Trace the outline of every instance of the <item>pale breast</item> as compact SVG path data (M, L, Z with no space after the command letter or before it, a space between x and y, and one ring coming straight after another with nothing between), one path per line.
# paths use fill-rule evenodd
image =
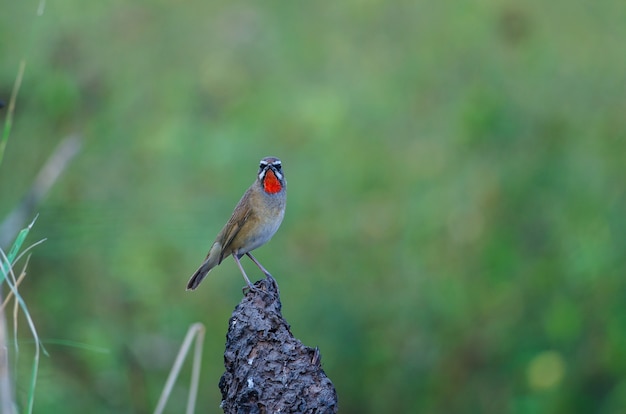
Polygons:
M276 232L280 226L283 220L285 211L285 195L284 191L277 194L267 194L261 191L254 191L250 193L251 203L257 207L253 210L237 236L233 243L232 249L240 254L244 254L257 248L268 242Z

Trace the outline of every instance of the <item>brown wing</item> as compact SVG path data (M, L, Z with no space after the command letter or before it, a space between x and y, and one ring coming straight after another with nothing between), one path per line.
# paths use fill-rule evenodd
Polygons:
M249 197L249 191L247 191L237 205L231 217L218 236L216 241L219 241L222 247L221 254L220 253L219 263L221 263L224 258L232 253L231 244L239 232L252 214L252 210L247 201Z

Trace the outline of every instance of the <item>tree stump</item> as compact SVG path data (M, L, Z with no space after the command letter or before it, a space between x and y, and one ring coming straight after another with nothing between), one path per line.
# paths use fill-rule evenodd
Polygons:
M336 392L332 383L321 368L321 359L318 349L305 346L290 333L290 326L282 317L279 290L275 280L269 277L255 283L255 291L249 291L235 309L230 319L224 356L225 372L218 383L222 394L221 407L226 414L315 413L319 414L336 413L338 408Z

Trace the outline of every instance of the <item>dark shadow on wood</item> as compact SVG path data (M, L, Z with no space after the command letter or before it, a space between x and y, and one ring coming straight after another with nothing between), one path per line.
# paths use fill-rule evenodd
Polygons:
M337 412L337 396L333 385L321 367L321 359L318 349L305 346L291 334L289 325L282 317L279 290L274 278L266 278L255 283L256 290L247 293L234 311L230 319L224 358L226 371L221 378L219 385L222 395L222 408L226 414L239 413L315 413L324 414Z

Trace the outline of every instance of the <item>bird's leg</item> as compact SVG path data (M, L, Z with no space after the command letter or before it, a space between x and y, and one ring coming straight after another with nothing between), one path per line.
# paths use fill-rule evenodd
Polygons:
M247 283L248 287L251 291L256 291L256 289L250 281L241 264L239 260L241 256L234 252L232 255L240 270L243 276ZM244 288L244 294L245 292L245 288Z
M267 271L253 255L249 252L246 253L246 254L259 268L268 278L273 279L272 275Z
M276 281L272 276L260 263L255 257L250 254L252 253L247 252L248 257L255 263L266 276L267 279L274 285L275 289L279 296L279 289Z

